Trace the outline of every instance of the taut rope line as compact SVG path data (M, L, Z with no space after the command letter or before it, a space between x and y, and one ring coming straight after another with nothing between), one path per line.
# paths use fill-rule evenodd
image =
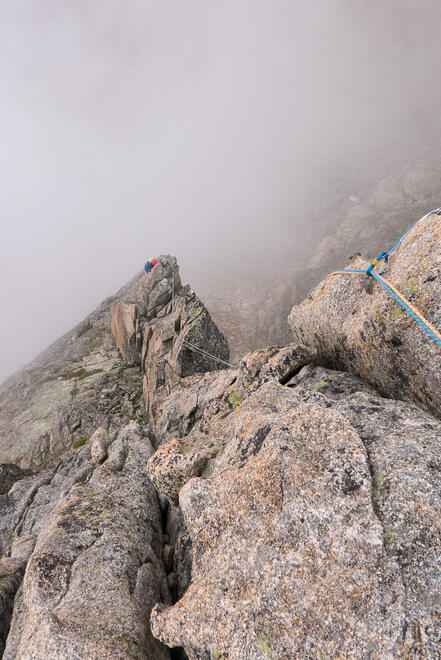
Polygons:
M435 214L441 213L441 207L429 212L414 223L398 238L386 252L382 252L373 261L366 270L360 269L341 269L333 272L328 276L351 273L364 274L375 279L401 306L418 323L435 342L441 346L441 334L419 311L412 303L408 300L389 282L382 277L382 273L378 274L374 271L374 267L382 260L387 263L389 255L392 251L408 233L412 229L420 222Z

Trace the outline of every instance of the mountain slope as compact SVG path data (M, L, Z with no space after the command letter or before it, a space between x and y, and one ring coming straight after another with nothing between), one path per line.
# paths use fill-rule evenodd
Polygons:
M438 348L416 323L390 311L391 304L383 290L373 290L366 275L328 278L289 315L296 343L262 348L244 356L237 366L230 364L227 342L194 292L181 284L175 258L162 257L150 276L140 275L75 330L2 388L4 435L2 460L22 465L1 465L4 484L0 490L0 638L6 659L60 658L168 658L253 660L328 657L369 658L437 658L440 638L440 548L441 465ZM439 261L440 215L407 237L390 261L388 276L398 287L413 282L407 294L439 326L441 308ZM71 436L60 446L53 440L76 409L86 435L75 448ZM74 396L65 389L60 369L85 368L89 356L104 371L70 378L79 390ZM38 464L21 425L35 438L44 431L50 435L46 450L37 454L46 469L32 473L25 467ZM56 407L38 395L58 383ZM104 343L92 347L98 330Z

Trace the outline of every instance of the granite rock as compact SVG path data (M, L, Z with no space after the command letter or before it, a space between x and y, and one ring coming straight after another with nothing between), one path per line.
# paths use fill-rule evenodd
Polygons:
M168 646L184 646L189 658L230 658L245 659L332 656L361 658L436 657L439 635L440 472L440 421L408 402L386 400L356 376L311 366L304 367L285 388L278 382L265 382L223 420L212 420L209 433L194 450L193 462L180 475L179 501L193 548L192 582L182 598L172 607L157 606L152 613L152 631ZM196 467L212 441L217 426L222 445L214 454L210 470L195 477ZM164 444L148 462L157 470L161 455L166 465L173 465L173 445L169 443L167 456L161 454ZM186 453L179 448L174 459L179 462ZM170 497L169 483L162 490Z
M441 348L378 283L362 274L348 273L328 277L300 304L291 311L289 321L295 340L316 348L319 362L330 367L350 371L359 375L386 396L414 402L438 417L441 413ZM384 267L384 278L397 288L437 329L441 327L441 212L417 224L405 237L391 254L388 262ZM357 256L350 263L348 267L366 269L370 263Z
M161 513L155 490L145 474L144 463L153 450L151 444L136 424L132 423L122 429L110 445L108 459L96 467L90 456L90 447L84 447L77 452L77 469L72 470L72 454L66 457L71 469L61 461L46 477L45 483L38 488L14 532L14 539L10 546L11 558L3 558L3 562L13 562L14 548L23 536L34 535L22 584L16 595L12 621L3 659L65 658L69 657L98 659L111 658L169 658L169 652L151 636L148 621L148 613L156 601L171 602L162 557L163 547ZM16 559L18 572L24 567Z

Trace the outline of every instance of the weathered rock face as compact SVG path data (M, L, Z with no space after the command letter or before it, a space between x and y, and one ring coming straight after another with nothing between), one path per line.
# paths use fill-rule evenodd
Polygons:
M224 361L229 360L229 350L227 341L212 320L206 308L189 287L182 288L175 259L171 257L160 257L158 264L145 279L147 283L140 288L140 283L136 282L134 287L128 290L123 298L114 304L111 310L111 323L112 331L122 355L134 364L140 364L143 375L143 387L146 409L154 431L161 435L177 422L167 410L166 415L169 419L165 421L161 406L175 388L182 389L181 380L190 376L218 370L227 366L192 351L182 343L186 342L205 351ZM192 418L192 410L184 406L182 417ZM195 378L190 385L197 383Z
M6 494L10 489L15 482L31 474L31 471L22 469L14 464L0 464L0 495Z
M240 370L228 369L185 378L178 383L169 396L160 403L157 410L155 429L157 446L165 439L173 439L178 444L178 439L188 435L194 429L192 439L188 442L193 443L193 437L202 433L201 442L208 449L206 436L208 432L207 425L214 415L225 417L256 389L266 382L273 380L285 383L306 364L310 363L316 355L315 351L299 345L289 345L283 348L277 347L267 347L246 355L242 361ZM169 473L162 460L160 462L168 478L175 479L177 464ZM189 451L186 437L180 443L185 454Z
M201 375L190 376L180 381L166 398L156 403L155 410L155 428L156 444L159 445L164 439L185 437L203 417L208 415L209 411L219 407L219 402L223 397L226 390L235 380L237 372L231 369L226 369L215 372L211 372Z
M159 407L180 383L182 378L206 372L216 372L226 366L192 351L182 344L183 341L206 351L222 360L229 360L228 342L212 321L206 309L191 290L185 288L177 298L172 315L154 319L145 329L142 353L143 385L146 406L152 426L155 431L159 421Z
M193 546L193 580L183 598L171 608L156 607L152 616L153 633L169 645L183 645L190 658L274 658L330 656L367 657L436 657L439 631L437 598L440 582L438 562L440 525L439 421L408 403L384 400L355 376L306 367L287 388L276 382L263 384L223 420L212 419L205 444L185 438L186 448L174 446L174 440L164 444L149 461L149 471L160 489L164 483L157 479L161 457L169 466L193 453L180 479L179 498ZM206 462L207 445L211 445L217 426L222 442L218 447L211 446L211 468L195 479L193 467ZM170 498L173 494L167 482L163 491Z
M362 274L344 274L326 278L299 306L293 308L289 320L295 339L318 350L319 360L333 367L348 370L358 374L388 396L415 402L439 417L441 413L441 349L379 284ZM431 216L411 230L390 256L384 275L436 328L441 327L441 214ZM369 263L357 256L350 263L350 268L367 268Z
M299 386L300 390L310 388L323 393L356 429L366 448L372 479L372 491L374 508L383 526L386 549L398 560L406 594L406 610L407 616L405 638L415 656L436 657L438 640L441 633L441 620L439 616L441 602L439 597L441 577L439 561L441 549L441 524L439 514L441 499L441 452L439 444L440 423L417 407L404 402L384 399L375 396L356 378L346 374L317 369L307 373Z
M220 373L206 388L205 394L199 401L200 410L198 421L191 426L189 435L180 432L182 425L164 442L148 462L148 473L160 492L167 497L172 504L177 504L180 489L191 477L209 473L213 460L223 449L237 431L234 420L229 415L235 410L254 392L268 382L286 382L305 365L311 362L315 356L315 352L302 346L291 345L281 349L277 347L269 347L246 355L241 365L240 371ZM176 411L188 410L188 395L185 389L186 379L182 393L177 390L172 398L176 417ZM194 384L190 391L195 391Z
M24 563L20 560L8 557L1 557L0 560L0 652L3 651L9 631L10 620L14 602L14 598L22 580L24 571Z
M0 502L0 515L6 525L3 534L3 552L10 548L10 556L0 559L0 605L5 623L10 618L11 600L18 587L25 566L24 580L16 596L12 622L3 658L169 658L168 651L151 637L147 614L158 600L166 602L170 599L162 558L163 546L161 512L155 490L145 474L144 464L153 451L150 443L136 424L131 423L110 443L106 460L97 466L93 459L93 442L66 456L50 471L17 482L5 500Z
M163 256L158 259L158 263L148 275L142 273L127 286L123 294L112 306L110 312L111 330L122 356L129 362L140 365L142 349L142 336L146 323L160 314L164 315L171 312L171 303L174 292L181 290L181 283L176 258L168 256Z

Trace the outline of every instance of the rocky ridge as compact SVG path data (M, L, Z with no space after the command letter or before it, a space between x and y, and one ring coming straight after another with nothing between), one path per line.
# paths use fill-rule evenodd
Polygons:
M84 446L46 452L47 470L31 472L26 458L30 448L5 450L4 483L0 496L0 636L5 658L189 658L193 660L342 657L351 658L438 658L440 634L440 407L437 398L437 375L432 368L439 356L416 324L408 324L397 314L386 315L387 327L381 324L386 303L379 292L368 292L355 280L353 298L346 280L329 279L289 315L295 343L263 348L246 355L236 369L223 366L187 349L185 341L228 361L228 344L193 291L181 285L176 260L164 256L149 276L140 275L100 309L115 361L106 377L124 363L137 387L137 408L122 416L115 381L115 414L104 414L97 405ZM438 241L439 217L396 251L388 277L415 278L415 296L436 326L441 312ZM9 430L21 411L10 403L26 382L24 407L39 401L33 378L43 378L34 362L30 371L17 375L2 391ZM70 360L70 344L64 337L60 348L39 359L45 373L57 373L64 355ZM360 327L378 306L383 310L368 323L369 341L360 339ZM73 403L58 393L57 424ZM423 273L413 273L414 263L428 264ZM384 340L385 334L401 339L402 345Z

